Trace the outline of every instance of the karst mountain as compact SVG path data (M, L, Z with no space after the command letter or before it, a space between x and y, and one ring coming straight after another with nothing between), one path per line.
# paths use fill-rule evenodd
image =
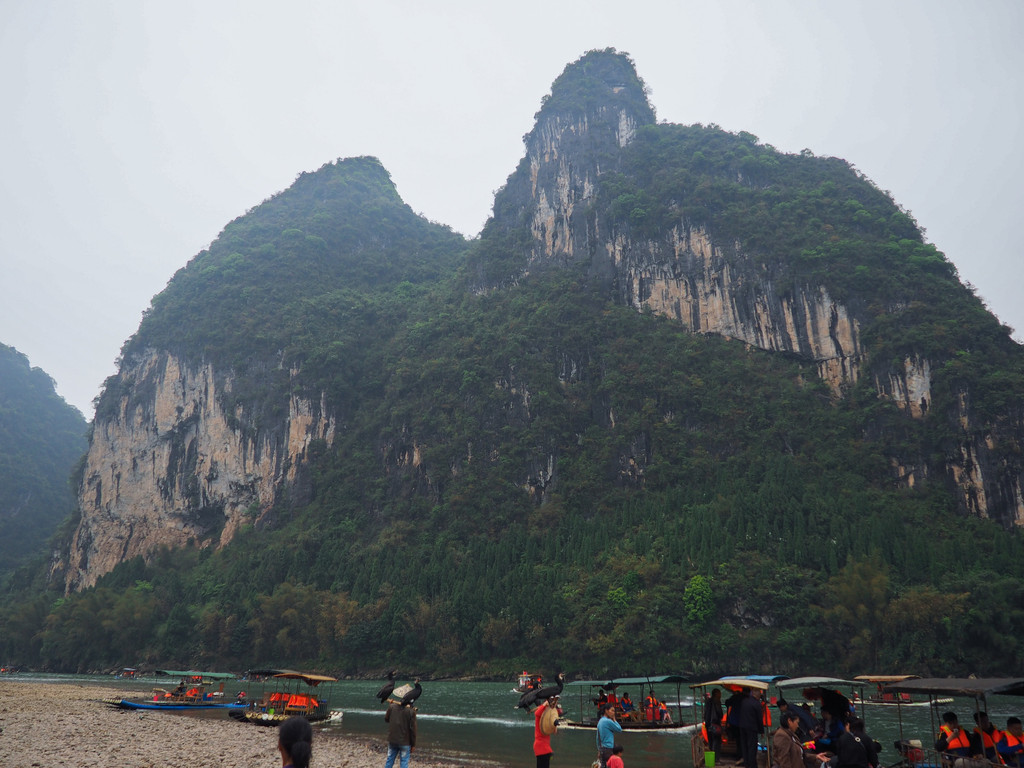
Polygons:
M1024 623L1018 605L1024 553L1017 527L1024 521L1024 352L900 205L843 159L782 153L751 133L659 122L631 58L612 49L588 53L565 68L541 103L522 159L495 196L492 216L474 240L412 212L377 159L359 156L328 163L233 221L170 280L123 349L118 372L105 383L79 476L77 511L49 566L49 592L18 595L37 610L8 615L0 652L51 668L93 669L123 664L310 665L355 673L399 665L433 674L495 675L529 665L604 674L742 669L923 672L1008 672ZM98 617L96 634L81 631L86 612Z

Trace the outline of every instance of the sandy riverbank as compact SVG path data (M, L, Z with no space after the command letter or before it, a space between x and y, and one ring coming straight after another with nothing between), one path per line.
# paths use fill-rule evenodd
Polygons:
M224 768L273 768L281 763L276 747L276 729L263 728L221 717L200 717L159 712L121 710L102 703L102 699L126 696L126 690L84 685L27 683L0 681L0 741L4 763L10 768L63 766L67 768L185 768L215 765ZM384 745L331 732L330 736L317 731L314 736L312 768L382 768L386 755ZM449 760L417 750L412 764L422 768L465 768L466 763Z

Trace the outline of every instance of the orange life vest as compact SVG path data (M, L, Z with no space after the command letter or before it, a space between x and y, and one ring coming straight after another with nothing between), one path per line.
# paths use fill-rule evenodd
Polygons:
M959 750L966 750L968 755L971 748L970 739L968 733L962 728L954 735L952 729L948 725L943 725L940 730L940 734L944 735L947 740L947 751L952 752Z
M1018 765L1022 754L1024 754L1024 750L1018 749L1013 751L1013 748L1024 747L1024 739L1018 737L1007 731L1000 732L1001 737L998 743L1005 742L1005 747L1010 748L1005 751L1010 753L1005 755L1000 751L1000 757L1004 764L1014 765Z
M999 730L994 728L991 734L987 733L979 727L975 727L974 732L980 736L985 754L986 758L1000 764L1005 764L995 745L1002 739L1002 734Z
M1014 736L1010 731L1001 731L1001 740L1005 740L1008 746L1012 747L1024 744L1024 739Z

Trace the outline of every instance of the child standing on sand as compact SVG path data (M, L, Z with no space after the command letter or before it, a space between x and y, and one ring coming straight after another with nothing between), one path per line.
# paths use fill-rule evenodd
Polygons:
M612 751L612 755L608 760L607 764L608 768L624 768L624 763L621 754L623 753L624 749L622 745L616 745Z

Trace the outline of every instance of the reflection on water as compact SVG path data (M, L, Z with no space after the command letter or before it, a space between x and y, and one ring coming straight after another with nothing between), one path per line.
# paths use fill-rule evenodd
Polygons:
M514 708L519 696L511 692L512 683L424 682L422 695L418 702L419 746L475 766L505 766L509 768L531 768L536 764L532 752L533 716ZM932 744L942 710L956 711L962 723L971 723L974 701L965 699L941 706L933 718L927 706L897 707L867 705L864 710L868 733L884 747L879 759L884 766L897 762L892 742L901 737L900 720L903 738L919 738L927 747ZM350 734L385 741L384 708L374 696L381 681L342 681L334 685L330 697L331 705L346 712L341 724L320 726L318 731L321 738L332 738L334 734ZM623 733L617 739L625 748L625 763L631 768L692 768L690 734L676 731L660 733ZM591 730L560 730L551 741L555 752L551 765L563 768L589 766L596 755L595 733ZM3 677L13 681L89 684L121 688L127 693L167 685L167 677L121 680L106 676L22 674ZM988 703L988 713L997 727L1004 727L1008 716L1024 716L1024 698L992 697ZM230 695L241 689L251 690L253 684L240 682L226 684L224 692ZM562 704L573 713L576 702L567 697ZM224 712L202 716L227 717Z

